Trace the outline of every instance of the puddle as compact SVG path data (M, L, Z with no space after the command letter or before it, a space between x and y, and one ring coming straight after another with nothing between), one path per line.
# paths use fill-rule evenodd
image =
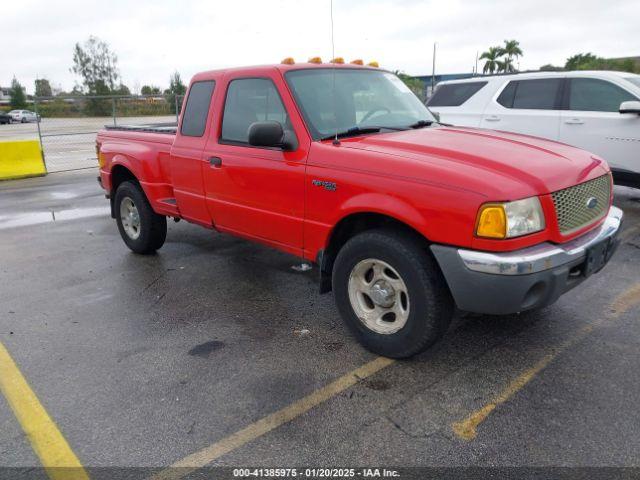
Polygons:
M45 223L71 220L91 217L104 216L110 217L110 206L102 206L100 207L95 207L77 208L57 211L29 212L17 215L0 215L0 229L12 228L17 227L36 225Z
M66 192L62 191L64 192L52 192L51 191L50 196L55 199L61 199L65 200L77 198L79 196L77 193L71 192Z

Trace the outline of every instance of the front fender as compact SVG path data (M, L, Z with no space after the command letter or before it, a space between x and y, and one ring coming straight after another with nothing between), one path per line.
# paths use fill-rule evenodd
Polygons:
M407 202L397 197L382 193L374 192L367 192L351 197L342 204L336 213L336 217L331 224L336 225L348 216L360 213L374 213L387 216L408 225L429 239L428 224L427 220L419 210Z

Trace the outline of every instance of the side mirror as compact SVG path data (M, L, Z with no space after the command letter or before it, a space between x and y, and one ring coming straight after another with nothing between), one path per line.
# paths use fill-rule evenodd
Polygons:
M266 121L262 122L257 122L250 124L248 132L248 141L250 145L260 147L270 147L281 148L284 150L290 150L294 149L294 142L291 142L280 123L275 121Z
M619 113L629 113L640 114L640 101L624 101L626 102L622 102L619 109Z

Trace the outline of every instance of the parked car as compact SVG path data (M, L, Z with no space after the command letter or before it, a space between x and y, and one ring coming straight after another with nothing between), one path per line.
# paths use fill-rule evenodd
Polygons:
M592 152L605 159L610 165L616 183L640 188L640 75L622 72L602 71L577 71L573 72L542 72L480 77L442 82L427 104L433 112L439 114L441 121L455 125L487 128L533 135L566 143Z
M602 158L571 146L529 136L438 124L428 110L397 76L384 70L354 65L328 65L305 63L217 70L198 74L192 79L177 128L145 126L107 127L98 133L96 142L101 184L111 201L111 211L125 244L137 254L156 252L165 242L168 216L268 245L318 265L320 292L333 291L338 310L358 340L373 352L391 357L407 357L424 350L440 338L449 325L455 305L462 310L491 314L506 314L546 306L602 268L613 254L623 212L612 205L611 170Z
M26 110L13 110L8 113L11 115L13 121L21 123L34 122L40 121L41 118L40 115L34 112Z
M10 124L12 120L12 116L8 113L6 112L0 111L0 124Z

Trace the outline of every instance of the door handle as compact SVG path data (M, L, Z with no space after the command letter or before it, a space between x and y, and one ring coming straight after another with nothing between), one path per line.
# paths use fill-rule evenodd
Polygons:
M500 121L500 117L499 117L495 115L491 115L486 117L485 118L486 121L495 122Z
M565 120L565 124L576 125L584 124L584 121L578 118L573 118L571 119Z
M222 166L222 159L219 157L210 157L209 160L211 167L218 168Z

